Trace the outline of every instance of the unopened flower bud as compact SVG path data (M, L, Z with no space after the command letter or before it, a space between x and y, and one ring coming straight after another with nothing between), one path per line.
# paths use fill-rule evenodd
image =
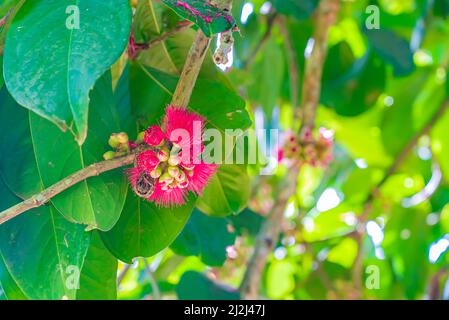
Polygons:
M168 161L169 165L174 166L176 166L180 164L181 160L178 156L173 156L173 155L169 157Z
M161 183L167 185L171 184L174 180L174 178L167 172L164 173L164 174L160 176L159 181Z
M162 174L162 170L161 167L157 166L159 167L157 167L153 170L150 172L150 176L155 179L159 178Z
M168 172L171 177L175 178L179 175L180 171L178 167L176 166L169 166L168 168Z
M109 146L111 146L113 148L117 148L120 144L120 142L117 134L116 133L112 133L108 141Z
M196 167L195 166L194 164L187 164L183 163L181 164L182 168L183 168L189 171L194 171L192 170Z
M117 135L117 140L118 140L120 144L128 144L129 139L127 134L123 132L122 132Z
M178 174L175 177L176 181L181 182L183 182L187 180L186 175L184 172L185 171L179 170Z
M169 157L169 150L166 148L161 148L163 149L159 150L157 156L160 161L163 162L167 161Z
M140 144L144 141L145 132L143 131L144 132L140 132L137 136L135 143Z
M106 160L110 160L116 157L116 152L112 151L107 151L109 152L104 153L103 157L105 161Z

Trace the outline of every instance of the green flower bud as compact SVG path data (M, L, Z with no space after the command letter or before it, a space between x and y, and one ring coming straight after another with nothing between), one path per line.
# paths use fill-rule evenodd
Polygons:
M157 155L157 156L160 161L163 162L167 161L169 157L169 150L166 148L164 147L160 149Z
M153 170L150 172L150 176L155 179L159 178L162 174L162 170L161 167L157 166L159 167L157 167Z
M181 182L183 182L187 180L186 173L185 175L184 171L180 170L179 171L178 175L175 176L176 181Z
M128 144L129 140L128 135L126 133L122 132L117 135L117 138L120 144Z
M168 172L171 177L175 178L179 175L180 171L178 167L176 166L169 166L168 168Z
M174 166L178 166L180 164L181 160L178 156L170 156L168 160L169 165Z
M112 151L107 151L109 152L104 153L103 157L105 161L106 160L110 160L116 157L116 152Z
M163 184L167 185L171 184L174 180L174 178L167 172L166 172L159 177L159 182Z
M108 143L111 147L115 149L116 148L120 145L120 142L117 134L116 133L112 133L114 134L111 134L110 139L109 137Z
M145 135L145 131L143 131L139 133L136 138L136 144L138 144L142 143Z

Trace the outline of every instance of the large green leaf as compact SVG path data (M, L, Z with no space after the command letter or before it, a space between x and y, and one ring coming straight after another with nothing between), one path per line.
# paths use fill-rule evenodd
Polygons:
M101 0L73 0L69 1L49 0L26 1L16 16L7 34L4 56L4 67L5 81L12 95L19 104L52 121L62 129L73 131L79 144L83 143L87 135L88 121L89 93L98 78L118 59L127 44L131 26L131 12L128 0L105 1ZM79 10L79 26L73 23L77 18L76 10Z
M356 60L349 46L346 42L341 42L330 49L328 57L325 64L323 78L323 89L321 100L326 106L334 108L338 114L345 116L354 116L366 111L374 106L385 87L386 77L386 71L385 64L372 52L368 52L361 58Z
M48 121L18 106L8 93L4 87L0 94L0 126L4 131L0 138L0 145L3 150L9 150L8 154L0 158L0 171L9 187L22 198L26 198L39 191L41 186L48 187L75 172L95 162L102 160L102 155L106 149L109 135L113 132L117 132L119 127L113 108L112 99L111 78L107 75L100 80L91 94L90 127L90 134L85 144L81 147L74 141L70 133L64 133ZM118 219L123 206L126 195L127 185L126 180L120 169L87 180L75 185L52 199L52 203L68 220L104 230L110 230Z
M179 78L151 68L145 67L139 64L132 63L128 66L129 70L125 73L119 82L119 87L124 86L128 88L129 92L129 99L131 111L138 120L140 124L144 127L159 121L163 115L165 107L170 101ZM212 127L224 132L225 129L247 129L251 125L251 121L245 107L245 102L228 83L221 81L205 79L199 79L196 83L190 102L189 107L193 110L207 118L207 126Z
M251 100L262 106L268 117L270 117L274 107L279 105L279 101L278 101L281 90L282 81L284 73L284 56L281 47L272 39L270 39L263 48L259 59L253 65L251 69L251 83L248 88L248 95Z
M0 255L11 277L26 296L32 299L74 299L78 285L79 275L89 243L90 235L84 231L84 226L67 222L52 206L43 206L29 211L5 223L0 226ZM5 209L17 203L20 199L13 195L1 178L0 181L0 211Z
M223 32L236 27L236 23L232 16L225 11L220 9L210 2L201 0L186 0L182 1L176 0L162 0L162 2L178 14L183 18L195 23L204 33L208 37L214 34Z
M171 249L177 254L185 256L199 256L204 263L210 266L222 266L226 260L226 248L234 243L236 237L235 233L229 230L227 220L223 218L209 217L202 213L198 210L194 210L188 222L182 232L171 246Z
M93 231L91 240L80 276L80 286L76 298L79 300L113 300L117 298L117 284L116 284L118 261L105 247L97 231Z
M2 300L2 296L1 291L7 300L26 300L27 298L21 289L20 289L8 270L1 256L0 257L0 300Z
M210 182L207 186L197 204L198 208L205 213L212 216L221 217L233 214L237 214L241 212L246 205L249 198L250 190L250 183L249 178L246 172L246 166L233 164L231 165L224 164L219 167L217 172L212 178Z
M384 60L385 62L390 63L393 67L395 76L403 76L409 74L415 70L415 64L413 58L413 53L410 48L408 41L392 31L384 28L381 29L363 30L367 37L370 43L378 53Z
M318 0L304 0L300 1L294 0L274 0L273 5L278 12L287 15L292 16L298 19L305 19L311 16L318 4Z
M189 271L184 273L176 288L176 292L179 299L184 300L240 300L240 295L237 290L215 282L208 278L203 274L193 271Z
M134 194L132 190L129 190L124 209L118 222L110 231L101 233L102 238L106 246L115 257L127 263L132 263L133 259L139 257L149 257L159 252L171 244L176 238L184 227L188 220L193 209L195 200L192 196L185 205L175 208L159 208L153 203L140 198Z

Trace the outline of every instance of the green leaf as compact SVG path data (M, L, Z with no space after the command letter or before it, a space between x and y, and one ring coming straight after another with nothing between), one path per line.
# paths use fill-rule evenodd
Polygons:
M223 164L219 168L216 174L214 175L205 189L196 206L203 212L211 216L222 217L232 214L237 214L241 212L246 205L249 198L250 190L250 182L246 170L246 166L233 164L232 165Z
M413 58L413 53L410 48L408 41L392 31L384 28L368 30L365 28L363 31L374 48L383 59L385 62L390 63L393 67L395 76L404 76L409 74L415 70L415 64Z
M8 270L1 256L0 257L0 300L2 300L2 290L7 300L27 300L27 298L23 292L18 286L16 282L11 275Z
M290 16L294 17L297 19L306 19L310 17L316 8L318 4L318 0L300 0L302 1L294 0L273 0L273 5L277 12Z
M323 78L323 90L321 99L323 104L336 110L337 114L345 116L356 116L368 110L374 106L385 88L386 76L386 71L385 64L372 52L367 52L362 58L355 60L351 50L346 42L340 42L339 44L331 48L325 64Z
M437 124L432 131L431 136L432 137L431 144L432 150L440 166L446 181L449 181L449 143L448 139L449 131L449 114L447 111L444 116L439 120Z
M108 232L101 233L102 238L106 246L112 254L120 260L128 263L132 263L133 259L139 257L149 257L164 249L172 243L183 229L189 218L194 206L195 200L192 196L185 205L175 208L158 208L154 203L142 199L135 195L133 191L129 190L123 211L117 224Z
M214 34L220 33L237 27L234 18L225 11L220 9L214 5L207 1L199 0L186 0L182 1L178 0L162 0L162 2L183 18L188 20L194 23L203 31L205 35L209 37Z
M278 105L278 101L281 90L281 86L284 74L284 56L281 47L271 38L264 47L260 55L260 59L256 61L251 68L251 83L248 87L248 95L251 100L261 105L269 118L270 118L274 107Z
M146 127L159 121L163 115L165 107L170 101L178 80L178 77L167 74L154 69L137 64L129 64L129 73L124 75L119 82L119 86L128 86L130 97L130 105L132 114L137 118L142 127ZM195 86L189 105L190 109L206 117L208 127L212 127L224 132L225 129L247 129L252 123L246 110L245 101L225 82L206 79L198 79Z
M254 237L258 234L262 225L266 218L259 214L254 212L250 208L245 208L242 212L237 215L232 215L228 217L232 225L235 229L238 235L242 236L247 234Z
M206 264L210 266L222 266L226 260L226 248L234 244L236 237L235 233L228 230L228 223L226 219L222 218L209 217L197 210L194 210L190 218L182 232L171 246L171 249L177 254L185 256L198 256Z
M111 80L109 75L105 75L97 84L91 95L90 125L89 136L82 148L74 140L70 133L64 133L51 123L44 119L18 106L4 88L0 93L0 126L5 130L0 139L0 147L4 150L9 150L8 155L0 157L0 170L8 186L22 198L26 198L40 191L42 187L48 187L75 172L91 164L102 160L102 155L107 149L107 142L111 132L119 132L119 125L113 109L112 98ZM51 201L55 206L68 220L104 230L110 230L119 218L126 197L127 183L121 168L81 182L54 197Z
M80 146L85 140L87 135L88 121L89 93L96 81L121 55L127 44L131 26L131 12L128 0L117 0L113 2L98 0L83 0L64 2L57 0L37 0L26 2L16 16L7 34L4 55L4 68L5 82L12 95L18 103L56 124L63 130L72 129ZM78 29L75 21L79 17ZM75 10L79 9L79 16Z
M5 223L0 226L0 254L3 261L12 278L25 295L31 299L74 299L79 279L77 275L82 267L89 243L90 235L84 231L84 226L69 223L51 206L43 206L24 213ZM0 178L0 212L21 200L12 194L4 182Z
M176 288L176 292L179 299L184 300L239 300L240 296L237 290L215 282L206 277L204 274L192 271L189 271L184 273Z
M91 240L80 276L80 287L76 295L77 300L113 300L117 299L117 287L116 283L118 262L116 258L106 249L97 231L93 231Z

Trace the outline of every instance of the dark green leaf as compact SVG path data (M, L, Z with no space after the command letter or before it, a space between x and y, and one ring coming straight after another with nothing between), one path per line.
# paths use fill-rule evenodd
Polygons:
M159 208L153 203L142 199L135 195L133 191L129 189L124 209L118 222L110 231L101 234L103 240L106 246L115 257L127 263L132 263L132 260L137 257L149 257L159 252L171 244L176 238L182 230L187 222L194 207L195 200L192 196L185 205L175 208Z
M176 288L176 292L179 299L184 300L239 300L240 298L239 292L235 289L216 283L208 278L203 274L197 272L189 271L184 273Z
M63 130L72 129L79 144L83 143L87 135L89 93L96 81L117 59L122 53L128 41L131 25L131 12L128 0L117 0L113 2L98 0L83 0L64 2L57 0L36 0L26 2L16 16L7 34L4 57L5 81L13 97L23 106L58 125ZM79 10L79 27L73 21L77 19L76 10Z
M105 247L97 231L93 231L91 240L80 276L80 287L77 293L76 298L79 300L113 300L117 298L117 285L116 285L118 261Z
M79 282L79 273L82 267L89 243L90 235L84 231L84 226L67 222L52 206L43 206L29 211L5 223L0 226L0 253L4 263L15 282L29 299L74 299ZM4 182L0 178L0 211L5 209L17 203L21 200L11 193Z
M318 0L300 0L302 1L294 0L273 0L273 5L277 12L281 13L286 15L295 17L297 19L305 19L310 17L316 8L318 4Z
M198 256L206 264L210 266L219 266L223 265L226 259L226 248L234 243L236 237L234 232L229 231L227 219L221 218L209 217L202 213L198 210L194 210L188 222L182 232L171 246L171 249L177 254L185 256Z
M10 97L5 88L0 92L0 122L4 132L0 138L0 145L3 150L8 150L8 155L0 157L0 170L8 186L22 198L26 198L40 191L42 187L48 187L75 172L95 162L102 160L102 155L107 149L107 143L109 136L112 132L118 132L118 122L113 110L111 82L110 76L106 75L97 84L91 95L90 124L89 137L81 148L74 140L70 133L63 133L58 128L48 121L22 108ZM123 173L118 169L87 180L75 185L52 199L52 203L68 220L104 230L109 230L115 224L119 217L126 197L127 183Z

